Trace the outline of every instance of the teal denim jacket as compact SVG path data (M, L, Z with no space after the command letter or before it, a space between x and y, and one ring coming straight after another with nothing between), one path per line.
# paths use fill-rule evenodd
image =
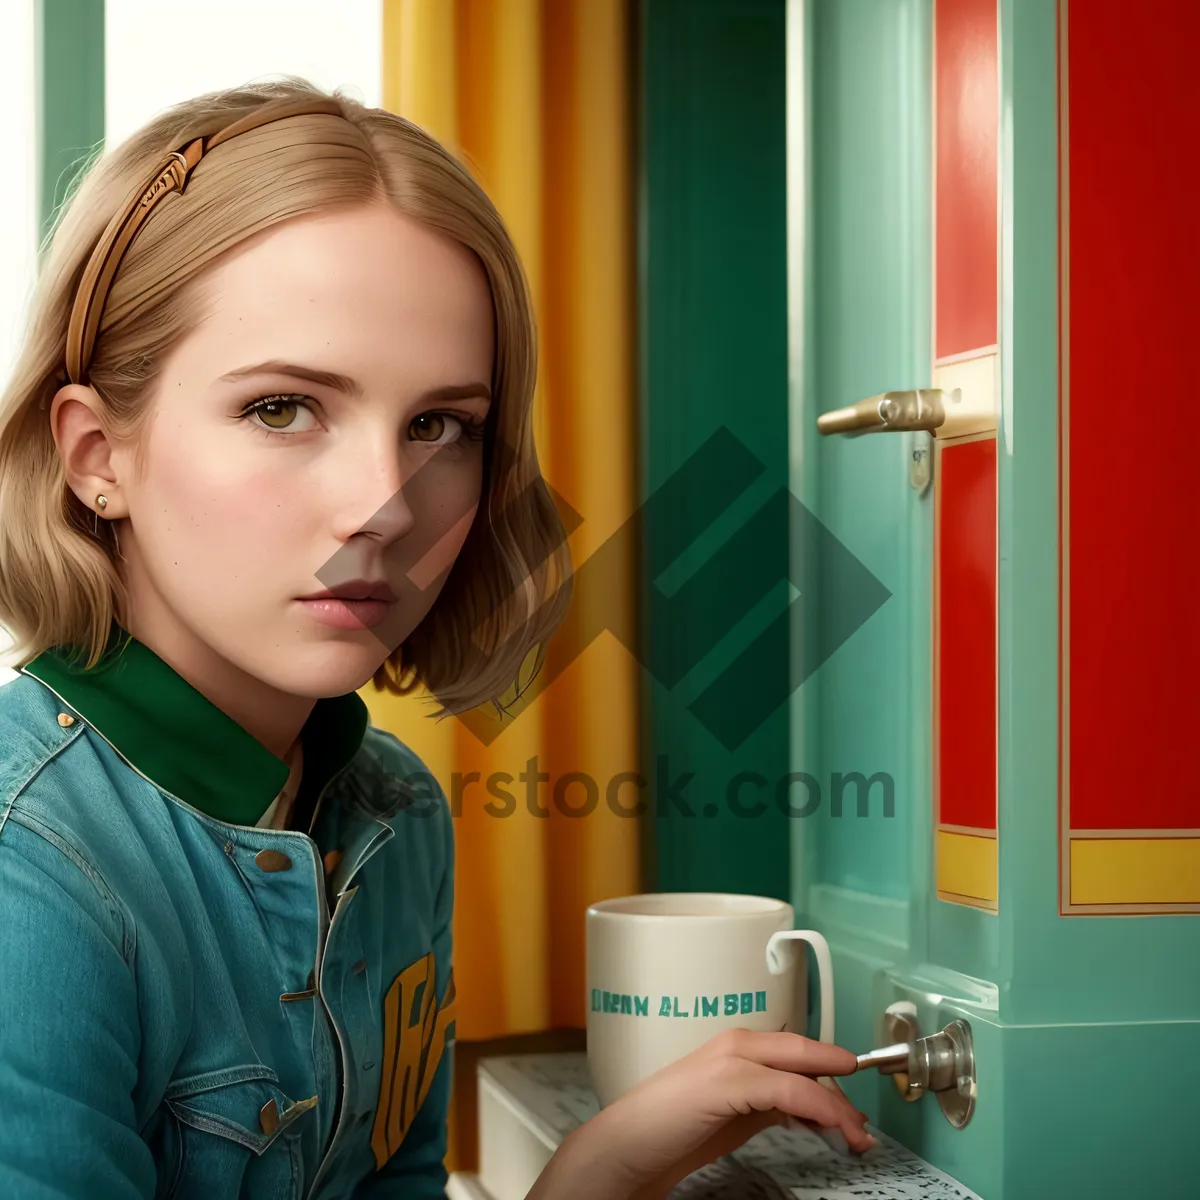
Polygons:
M142 644L126 637L124 647L85 673L59 649L39 656L0 690L0 1192L4 1200L419 1200L445 1195L446 1118L452 1072L454 991L451 963L453 833L446 797L415 754L390 734L368 726L365 704L355 694L318 702L302 734L311 833L254 826L288 776L288 768Z

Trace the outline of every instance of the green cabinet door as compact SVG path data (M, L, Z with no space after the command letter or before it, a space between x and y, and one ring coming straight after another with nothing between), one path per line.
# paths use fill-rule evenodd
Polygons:
M1179 77L1144 65L1184 53L1170 35L1171 3L1132 7L1094 0L787 0L788 214L791 489L835 538L885 585L891 598L793 694L791 768L809 777L823 800L810 817L792 822L792 896L801 919L827 934L835 961L837 1041L859 1052L888 1040L884 1012L905 1004L924 1034L964 1017L973 1030L977 1089L970 1121L956 1129L931 1095L907 1102L892 1079L868 1071L844 1081L847 1094L889 1133L988 1200L1197 1195L1187 1150L1200 1082L1200 930L1195 877L1100 879L1095 863L1123 854L1133 864L1192 854L1195 820L1139 822L1139 808L1164 807L1147 753L1130 744L1122 830L1074 827L1063 805L1060 690L1071 660L1059 626L1086 601L1064 607L1059 578L1070 558L1059 527L1069 465L1103 476L1104 462L1088 461L1087 420L1122 421L1124 388L1073 395L1070 458L1060 390L1071 369L1103 379L1104 347L1075 338L1068 360L1063 195L1068 96L1111 105L1110 125L1072 118L1074 188L1118 186L1121 164L1157 129L1188 126ZM1119 340L1151 299L1175 320L1153 288L1181 286L1168 259L1150 259L1171 237L1078 219L1070 253L1114 264L1108 302L1125 306L1109 337ZM936 387L947 421L940 430L821 435L818 417L886 391ZM1111 516L1134 481L1115 475L1102 509L1072 510L1078 558L1127 564L1148 531ZM1130 712L1166 698L1138 694L1136 652L1110 665L1110 709ZM1076 765L1123 736L1121 726L1073 721L1070 754ZM1155 602L1181 568L1143 554L1139 587ZM824 622L845 602L816 558L806 565ZM1164 333L1155 350L1179 377L1182 348ZM1133 299L1120 282L1133 269L1150 289ZM1169 724L1187 736L1178 705L1161 704ZM1176 508L1149 517L1185 530ZM1159 447L1157 456L1176 470L1182 458ZM1100 812L1094 795L1071 800ZM1112 49L1128 40L1129 65ZM1188 639L1175 645L1186 671ZM1102 199L1079 211L1103 215ZM1079 53L1067 60L1066 29Z
M913 467L928 466L929 436L918 432L822 437L817 416L886 391L930 386L932 376L931 9L926 0L802 0L787 6L790 314L792 490L841 544L867 566L892 594L886 604L797 690L793 707L793 768L810 775L823 800L811 815L792 823L794 905L832 942L837 988L837 1041L860 1052L880 1042L886 971L927 957L932 860L931 615L934 492L912 486ZM877 1075L861 1075L844 1084L851 1098L889 1129L900 1131ZM824 612L848 601L825 588L817 591ZM825 563L806 563L806 573L821 581ZM974 943L986 955L986 925ZM976 954L975 974L989 975Z

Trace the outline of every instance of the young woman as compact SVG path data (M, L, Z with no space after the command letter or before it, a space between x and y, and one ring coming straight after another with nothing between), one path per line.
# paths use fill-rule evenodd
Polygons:
M370 724L357 691L369 681L403 695L424 684L452 714L500 696L562 621L570 596L570 560L533 449L534 326L519 262L496 211L459 163L409 122L293 80L203 96L166 112L92 166L58 224L33 302L25 345L0 404L0 622L14 636L18 678L0 690L0 1192L12 1200L270 1200L441 1197L455 997L450 955L454 839L445 796L409 748ZM720 1038L646 1082L567 1139L534 1194L572 1200L664 1195L675 1180L785 1113L841 1128L856 1149L869 1144L859 1112L811 1077L852 1071L850 1052L793 1035L740 1033Z

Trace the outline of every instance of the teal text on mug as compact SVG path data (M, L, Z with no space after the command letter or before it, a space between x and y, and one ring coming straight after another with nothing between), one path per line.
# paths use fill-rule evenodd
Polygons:
M768 897L719 893L654 893L609 899L587 909L587 1057L592 1082L602 1105L608 1104L649 1075L691 1052L726 1028L807 1032L807 957L798 941L814 947L820 987L820 1041L834 1041L833 975L828 945L819 932L795 929L792 905Z

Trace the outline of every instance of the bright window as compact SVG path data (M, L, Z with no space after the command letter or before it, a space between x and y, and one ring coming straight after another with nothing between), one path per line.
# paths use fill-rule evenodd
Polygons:
M0 376L6 384L17 352L25 310L36 272L37 204L33 0L10 0L0 5L0 78L4 79L5 111L3 150L5 162L4 185L0 190Z
M34 0L7 0L0 4L0 79L4 80L6 108L2 148L5 160L4 181L0 191L0 387L6 387L18 351L27 302L36 274L37 210L34 45ZM0 627L0 652L8 648L12 641ZM15 677L10 669L0 669L0 684Z

